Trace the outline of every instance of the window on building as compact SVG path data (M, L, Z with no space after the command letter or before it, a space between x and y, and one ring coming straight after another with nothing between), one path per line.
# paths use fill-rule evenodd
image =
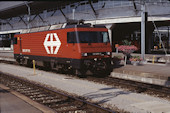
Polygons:
M11 37L10 39L9 34L1 34L0 37L0 47L10 47L11 45Z

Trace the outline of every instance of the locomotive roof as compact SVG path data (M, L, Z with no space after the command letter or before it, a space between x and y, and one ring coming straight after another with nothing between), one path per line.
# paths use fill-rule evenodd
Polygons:
M66 23L64 24L60 24L48 26L38 27L29 29L25 29L21 31L21 34L28 33L38 32L42 31L55 30L59 29L72 28L107 28L105 26L99 25L95 25L91 26L91 24L83 24L79 25L75 24L67 25Z

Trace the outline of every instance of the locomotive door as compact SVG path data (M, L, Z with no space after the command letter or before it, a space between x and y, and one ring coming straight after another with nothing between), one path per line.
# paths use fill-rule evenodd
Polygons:
M19 42L19 46L20 54L22 54L22 41L21 37L18 37Z
M67 35L67 40L69 47L68 47L72 53L72 55L75 55L77 50L77 41L78 43L77 39L76 32L68 32Z

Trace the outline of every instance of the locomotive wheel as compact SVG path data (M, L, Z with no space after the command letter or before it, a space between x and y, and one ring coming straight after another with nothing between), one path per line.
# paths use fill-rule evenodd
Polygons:
M20 64L21 64L21 63L20 59L16 59L17 63Z
M19 62L19 65L23 66L24 64L24 59L19 59L18 64Z
M68 71L68 67L67 66L63 66L63 67L59 69L60 73L66 74Z
M80 77L81 78L85 78L86 76L86 71L82 69L75 69L75 72L76 76Z
M112 66L110 62L104 62L104 64L103 68L99 69L93 69L91 70L94 75L94 76L99 77L104 77L109 76L112 70Z
M93 76L98 77L104 77L109 76L111 72L111 68L108 67L105 69L98 70L94 69L90 71L93 73Z
M43 64L45 68L45 70L49 71L50 69L51 71L51 66L50 62L43 62Z
M33 68L31 67L33 67L32 61L28 59L27 62L26 66L29 67Z

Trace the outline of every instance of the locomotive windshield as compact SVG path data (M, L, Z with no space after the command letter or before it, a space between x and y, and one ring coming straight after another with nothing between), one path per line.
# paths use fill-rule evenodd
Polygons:
M78 31L76 35L76 32L69 32L67 35L67 39L68 43L105 43L109 42L108 32L107 34L107 32L95 31ZM76 37L77 35L77 39L76 41Z
M86 32L82 31L84 32L80 31L82 32L78 32L79 43L104 43L109 42L108 33L106 32Z

